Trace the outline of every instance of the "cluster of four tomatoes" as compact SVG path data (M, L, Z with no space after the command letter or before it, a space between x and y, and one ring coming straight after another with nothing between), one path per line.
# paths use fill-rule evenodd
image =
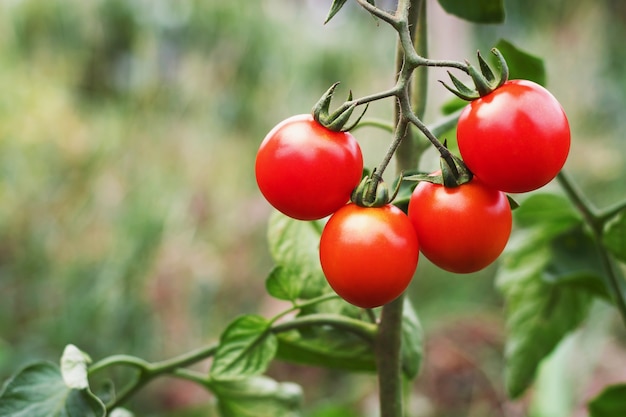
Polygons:
M485 96L470 102L460 115L457 130L457 143L461 157L473 176L469 182L453 187L421 180L412 192L407 214L391 203L373 207L363 207L349 201L351 194L362 178L363 158L359 144L350 132L337 132L327 129L308 115L293 116L281 122L267 134L258 151L255 166L258 187L270 204L286 215L299 220L316 220L329 217L321 235L319 251L321 267L328 282L335 292L348 302L363 308L377 307L392 301L405 291L414 276L420 252L432 263L445 270L456 273L469 273L479 271L494 262L506 247L512 228L512 212L506 193L524 193L538 189L554 179L565 163L570 147L570 128L563 108L548 90L530 81L512 80Z

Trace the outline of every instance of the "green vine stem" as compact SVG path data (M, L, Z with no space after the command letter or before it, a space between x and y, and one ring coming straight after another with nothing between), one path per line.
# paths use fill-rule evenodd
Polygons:
M401 361L401 333L403 316L404 294L390 303L386 304L383 308L375 345L379 386L379 396L381 417L403 417L403 395Z
M105 406L109 411L123 404L138 391L155 378L166 375L193 381L202 385L206 385L209 379L209 375L186 369L186 367L200 362L214 356L218 348L218 344L212 344L164 361L151 363L140 358L128 355L113 355L93 364L89 369L90 378L108 368L115 366L124 366L134 368L137 372L134 378L121 389L115 399ZM375 344L377 324L367 322L336 314L311 314L278 323L273 323L270 332L274 334L278 334L292 330L316 326L328 326L355 334L360 337L368 344ZM323 296L319 298L303 303L297 307L309 306L314 302L321 302L335 297ZM286 313L280 313L275 319L282 317ZM294 311L294 308L287 311Z
M417 127L439 152L451 167L455 167L453 157L449 150L443 145L421 120L421 116L426 102L426 91L425 74L418 75L414 89L410 88L412 79L416 70L420 71L428 67L446 67L458 69L464 72L468 72L468 64L456 61L428 59L417 52L426 51L426 25L424 15L426 11L425 1L419 0L400 0L395 14L391 14L372 5L366 0L356 0L358 4L375 16L388 23L397 31L399 40L398 57L396 61L398 75L395 86L391 89L356 100L347 101L343 106L348 107L355 104L364 104L376 100L393 96L397 98L396 110L398 126L401 126L402 119L409 122ZM416 138L409 129L407 134L408 138L402 137L400 142L391 146L384 160L388 160L395 155L400 171L416 168L423 147L419 146ZM381 177L383 172L379 169L376 174ZM412 108L415 101L416 111Z

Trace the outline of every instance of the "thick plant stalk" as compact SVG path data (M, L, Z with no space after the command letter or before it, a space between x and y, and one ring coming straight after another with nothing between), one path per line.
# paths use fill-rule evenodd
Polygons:
M401 350L404 295L384 306L382 312L380 325L376 340L376 347L377 367L379 383L379 394L381 417L404 417L403 402ZM410 0L409 9L409 24L416 30L411 33L418 52L425 55L426 41L426 0ZM417 137L411 129L406 129L406 135L403 139L395 154L398 170L402 171L416 168L420 157L421 152ZM416 76L413 80L413 88L409 88L418 112L418 117L422 116L425 108L426 98L426 68L417 69ZM396 65L396 73L400 75L404 60L403 49L399 44ZM395 121L399 121L401 116L399 107L396 103ZM406 7L406 0L398 3L398 13L403 13L401 8Z
M399 298L384 306L383 308L381 320L376 340L376 348L377 368L379 383L379 394L381 417L403 417L402 383L401 368L401 336L404 296L400 296Z

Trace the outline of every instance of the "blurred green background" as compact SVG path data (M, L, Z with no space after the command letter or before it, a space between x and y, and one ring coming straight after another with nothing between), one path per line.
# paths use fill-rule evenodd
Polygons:
M284 306L265 295L264 279L271 266L265 243L265 225L270 209L256 189L253 168L256 149L269 128L290 115L307 112L332 82L341 81L337 103L351 90L358 96L388 88L394 79L395 34L351 3L325 27L323 23L331 0L175 0L9 0L0 2L0 381L33 359L57 360L65 344L74 343L96 359L121 352L158 361L215 340L228 322L243 312L271 315ZM528 51L547 58L548 86L568 112L573 132L572 152L566 167L600 207L626 194L624 176L626 85L626 4L618 0L550 1L507 0L507 23L478 27L445 14L434 0L429 2L432 58L473 59L477 47L486 52L501 36ZM410 291L427 333L427 365L412 398L411 410L422 416L470 415L468 410L484 410L482 415L516 415L516 406L504 404L500 376L503 331L500 300L493 286L493 268L468 277L440 273L423 260ZM370 416L374 399L374 379L277 364L270 372L279 379L292 379L306 386L305 407L309 416ZM212 415L208 393L168 379L151 385L130 407L140 416ZM386 133L363 128L357 132L369 167L377 164L390 139ZM435 82L446 74L432 69L428 121L434 121L449 94ZM393 104L388 101L372 105L367 116L390 118ZM435 164L434 154L425 156L424 167ZM459 387L472 386L473 394Z

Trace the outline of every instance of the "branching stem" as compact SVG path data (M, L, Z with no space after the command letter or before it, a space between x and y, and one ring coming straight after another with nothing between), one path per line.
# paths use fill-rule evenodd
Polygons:
M189 366L198 363L215 355L218 348L218 344L212 344L164 361L151 363L140 358L128 355L113 355L93 364L89 369L90 377L108 368L115 366L124 366L132 368L136 371L134 378L121 389L115 398L106 406L109 411L123 404L138 391L155 378L166 375L193 381L205 386L209 380L209 376L185 368ZM310 314L278 323L272 320L271 333L278 334L297 329L319 326L329 326L344 331L352 333L361 338L367 343L373 345L375 341L377 327L375 323L371 323L336 314ZM337 297L323 296L299 305L301 307L325 301ZM286 314L280 313L275 319L282 317ZM289 308L289 312L294 310Z

